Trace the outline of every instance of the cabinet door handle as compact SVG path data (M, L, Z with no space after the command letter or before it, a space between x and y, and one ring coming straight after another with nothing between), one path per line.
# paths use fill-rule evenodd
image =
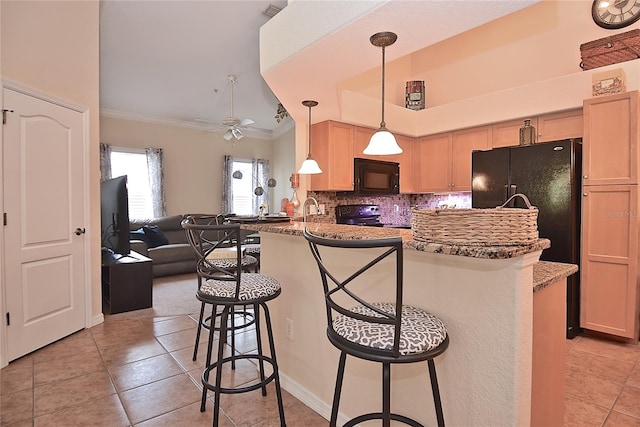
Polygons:
M584 197L588 196L588 193L584 192L586 193L583 193L583 196L586 196Z
M583 178L584 179L588 179L588 175L584 175Z

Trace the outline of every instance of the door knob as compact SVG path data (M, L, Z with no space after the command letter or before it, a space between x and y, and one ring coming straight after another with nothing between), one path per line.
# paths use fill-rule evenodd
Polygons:
M74 232L76 235L80 235L85 234L85 228L76 228Z

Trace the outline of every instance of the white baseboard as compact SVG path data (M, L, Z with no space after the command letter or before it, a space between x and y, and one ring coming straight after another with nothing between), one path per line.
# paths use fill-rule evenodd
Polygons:
M306 389L286 375L280 372L280 380L282 388L295 397L307 406L327 420L329 420L331 415L331 406ZM341 413L339 413L337 423L339 425L345 424L349 419Z
M95 326L104 322L104 317L103 313L100 313L100 314L93 316L92 320L91 318L91 324L88 326L91 327Z

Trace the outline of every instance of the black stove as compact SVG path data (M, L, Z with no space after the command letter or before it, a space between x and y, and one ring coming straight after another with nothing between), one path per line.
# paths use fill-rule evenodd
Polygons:
M382 227L383 225L380 221L380 208L378 205L366 204L354 204L352 205L338 205L336 208L336 223L341 224Z

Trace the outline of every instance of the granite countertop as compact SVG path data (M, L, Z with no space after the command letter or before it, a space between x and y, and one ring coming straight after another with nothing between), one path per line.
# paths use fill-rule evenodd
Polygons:
M535 292L542 289L551 284L561 279L563 279L577 272L578 270L578 265L572 264L544 261L540 261L534 265L533 272L533 291Z
M550 247L550 241L546 239L540 239L532 245L520 246L496 246L492 247L431 243L414 240L411 229L405 229L346 225L336 224L306 222L307 227L310 232L327 238L344 239L371 239L393 237L402 237L404 248L427 252L490 259L505 259L519 256ZM533 266L533 291L536 292L557 281L565 278L578 271L578 265L544 261L540 261ZM300 236L305 226L304 222L248 223L242 224L242 228L257 231Z
M480 258L495 259L508 259L551 247L549 239L540 239L531 245L513 246L469 246L453 244L432 243L414 240L411 229L358 226L326 223L302 222L280 223L243 223L241 228L258 231L301 236L306 223L308 231L319 236L338 239L372 239L394 237L402 237L404 248L433 253Z

